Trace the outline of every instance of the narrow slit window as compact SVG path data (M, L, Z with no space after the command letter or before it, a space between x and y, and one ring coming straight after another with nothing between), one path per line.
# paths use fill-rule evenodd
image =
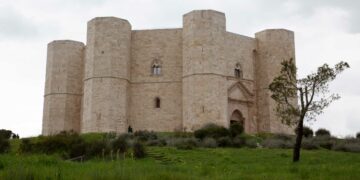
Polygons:
M242 78L243 75L242 72L240 64L236 64L234 71L234 74L236 78Z
M155 108L160 108L161 104L161 101L159 97L156 97L155 100Z

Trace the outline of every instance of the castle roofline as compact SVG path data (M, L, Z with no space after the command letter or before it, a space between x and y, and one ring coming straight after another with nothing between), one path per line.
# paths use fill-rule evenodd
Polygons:
M185 16L189 14L195 13L208 12L217 13L223 15L225 15L225 13L218 11L210 9L207 9L203 10L193 10L183 15L184 16Z
M278 29L274 28L272 29L265 29L261 31L255 33L255 35L258 34L266 32L270 32L269 31L271 32L278 31L284 31L292 33L295 33L292 31L287 29L281 28Z
M124 21L128 23L129 25L130 23L128 20L121 18L113 16L102 16L100 17L96 17L88 21L89 24L91 22L97 20L111 19L119 21Z
M48 45L53 44L71 44L84 46L85 44L82 42L73 40L65 39L63 40L54 40L48 43Z

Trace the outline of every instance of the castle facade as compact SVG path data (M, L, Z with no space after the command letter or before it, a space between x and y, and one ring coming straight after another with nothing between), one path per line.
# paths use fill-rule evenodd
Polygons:
M85 46L82 42L67 40L58 40L48 43L42 134L48 135L71 130L82 133L95 132L127 132L130 126L133 130L174 131L193 131L209 123L213 123L226 127L235 122L239 122L243 124L247 133L267 132L278 133L293 133L291 129L281 123L275 112L275 103L272 99L268 86L274 77L279 73L281 60L295 59L294 32L283 29L270 29L256 33L254 38L233 33L226 31L226 19L223 13L211 10L196 10L183 15L183 27L171 29L137 30L132 30L131 25L127 20L114 17L98 17L89 21L87 25L87 41Z

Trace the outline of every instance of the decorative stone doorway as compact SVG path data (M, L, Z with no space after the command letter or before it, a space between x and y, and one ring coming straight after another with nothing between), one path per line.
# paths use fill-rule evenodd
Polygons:
M245 126L244 122L245 124L245 119L242 114L239 110L234 110L230 118L230 125L235 123L239 123L244 127L245 127L244 124Z

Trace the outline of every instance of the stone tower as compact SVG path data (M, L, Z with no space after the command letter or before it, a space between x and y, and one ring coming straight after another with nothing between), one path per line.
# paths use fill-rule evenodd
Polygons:
M224 49L226 26L225 14L211 10L203 10L189 12L183 16L183 81L183 125L185 130L192 131L208 123L215 123L224 126L228 126L227 115L227 96L226 77L224 74L226 65L225 58Z
M275 109L276 105L274 100L272 100L270 91L268 90L268 86L277 75L280 71L282 61L291 59L295 60L295 52L294 33L291 31L283 29L269 29L256 33L255 36L257 44L256 57L256 89L258 110L258 131L264 132L285 133L293 133L290 127L284 126L276 115ZM297 100L293 101L295 107L297 104Z
M80 42L65 40L60 41L54 41L48 44L48 45L45 88L43 118L43 130L42 134L47 135L55 134L61 131L68 131L72 130L78 132L80 131L80 120L81 116L80 114L81 108L83 69L83 64L84 44Z
M130 73L129 69L130 65L130 53L131 27L130 23L126 20L113 17L97 17L88 22L87 43L86 47L85 64L84 90L83 109L81 125L81 132L126 132L127 128L128 114L128 106Z

